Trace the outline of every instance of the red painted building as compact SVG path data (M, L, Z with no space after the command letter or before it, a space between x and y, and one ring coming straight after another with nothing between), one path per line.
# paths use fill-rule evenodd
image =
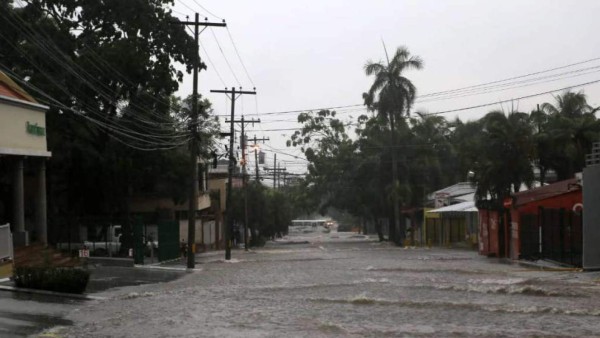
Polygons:
M530 255L529 251L536 249L531 247L531 242L539 243L537 253L541 254L541 251L549 251L551 246L559 246L567 248L573 239L567 231L575 231L575 227L578 227L579 237L581 230L581 211L583 207L583 196L581 186L576 178L558 182L541 187L514 194L512 199L505 204L510 209L510 242L506 252L510 254L510 259L517 259L524 258L524 246L528 246L526 256ZM562 232L551 238L552 232ZM538 239L531 237L538 233ZM559 226L565 229L553 229ZM553 214L549 214L550 211L557 211Z
M582 200L582 187L575 178L512 194L511 198L504 201L504 208L503 212L483 209L479 209L480 221L480 243L479 252L483 255L501 257L508 257L512 259L548 257L553 250L571 250L579 245L581 222L580 213L583 207Z

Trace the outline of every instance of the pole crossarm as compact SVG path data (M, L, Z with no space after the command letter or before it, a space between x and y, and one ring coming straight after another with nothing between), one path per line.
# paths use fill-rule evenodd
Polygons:
M188 216L187 261L187 268L192 270L195 266L195 240L196 236L195 231L196 224L199 192L198 183L199 179L198 174L198 162L199 152L198 145L200 142L197 128L199 111L198 102L198 76L199 68L207 69L205 65L201 62L198 52L199 44L199 27L206 27L210 26L221 27L227 27L224 19L222 23L208 22L206 18L204 22L199 21L199 13L195 13L195 21L174 21L170 24L178 24L188 26L194 26L194 43L195 51L193 77L192 110L190 118L190 128L193 135L190 141L190 189L188 197Z
M230 90L224 89L226 90L210 90L211 93L216 93L235 94L240 94L256 95L256 91L241 91L243 90L236 91Z
M233 154L234 148L234 134L235 136L234 124L239 122L235 120L235 100L244 94L251 95L256 95L256 91L244 91L240 88L238 91L234 86L230 89L220 90L210 90L211 93L220 93L225 94L231 99L231 112L229 121L230 127L228 179L226 198L226 213L227 227L225 230L225 259L230 261L233 238L233 215L231 206L232 204L232 182L235 163ZM245 193L245 232L244 237L246 251L247 249L247 197L245 163L245 145L242 143L243 167L243 181ZM242 142L245 142L244 131L245 121L242 115L241 123L242 125Z
M271 171L284 172L288 169L285 168L277 168L273 169L273 168L264 167L263 169L267 171Z
M225 20L224 22L224 19L222 23L209 22L205 21L206 22L194 21L172 21L171 24L191 25L194 26L201 26L210 27L208 26L217 27L225 27L227 26Z

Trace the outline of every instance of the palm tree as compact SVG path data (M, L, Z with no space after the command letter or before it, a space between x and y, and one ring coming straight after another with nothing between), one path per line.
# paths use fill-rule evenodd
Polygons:
M404 71L410 69L421 69L423 65L421 58L417 56L412 56L406 47L399 47L390 61L386 49L386 55L387 63L368 61L365 67L365 71L368 76L374 75L375 79L368 92L362 95L366 105L372 110L377 110L379 116L385 119L389 122L391 134L392 174L392 199L394 214L393 226L390 227L390 238L396 240L396 228L400 227L400 243L404 238L404 234L403 227L399 221L400 214L398 200L398 177L396 157L394 146L396 145L395 128L395 121L409 113L416 96L416 89L410 80L403 76Z
M554 96L556 102L556 106L550 103L543 103L541 106L542 111L552 115L562 115L566 117L576 117L581 116L587 113L594 113L598 108L594 109L589 105L587 103L586 95L581 91L576 93L567 91L562 94Z
M568 92L555 96L555 105L551 103L542 103L541 108L547 115L544 132L546 141L551 146L540 150L538 156L542 158L549 158L550 165L557 173L558 179L567 179L583 169L585 161L585 154L591 151L592 144L600 138L600 123L594 114L600 107L594 108L589 105L583 92Z
M475 170L475 180L477 184L476 196L478 200L484 200L490 197L493 201L500 203L513 192L518 192L523 183L528 186L532 185L534 177L532 163L535 147L533 136L533 129L527 113L513 112L507 115L499 111L492 111L482 118L482 131L480 137L479 161Z

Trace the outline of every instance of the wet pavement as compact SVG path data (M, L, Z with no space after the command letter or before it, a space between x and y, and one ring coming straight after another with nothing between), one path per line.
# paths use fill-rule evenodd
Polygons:
M57 326L44 331L55 337L368 337L425 336L435 337L462 336L600 336L600 273L541 271L482 257L471 251L444 249L400 248L349 233L329 234L299 234L255 251L234 250L232 261L224 261L222 252L198 255L197 271L186 273L177 272L176 278L157 283L112 288L94 294L107 299L65 304L44 302L49 308L56 307L60 309ZM183 267L183 262L171 262L166 267L177 269ZM150 273L164 274L170 270L157 270Z
M15 292L0 291L0 337L22 337L33 335L49 328L59 329L63 327L72 325L72 321L64 318L69 313L78 310L86 305L87 300L76 299L59 296L44 295ZM161 271L142 268L136 268L99 266L90 268L92 272L86 293L95 294L113 288L153 283L157 285L171 281L186 274L180 271ZM3 284L12 286L12 282Z
M72 322L63 318L66 314L82 305L82 301L59 297L10 292L0 292L0 337L22 337L38 333L43 329L51 327L72 325Z

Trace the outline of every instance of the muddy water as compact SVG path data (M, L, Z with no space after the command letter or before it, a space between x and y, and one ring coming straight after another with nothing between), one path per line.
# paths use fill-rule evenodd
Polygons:
M69 312L78 308L82 303L81 301L59 297L2 291L0 294L0 337L4 338L13 337L23 337L34 334L45 328L59 326L67 326L73 324L68 320L66 320L62 317Z
M569 272L544 272L496 262L479 256L475 252L443 249L401 249L348 234L304 234L290 239L300 242L308 240L309 244L280 243L252 253L234 251L232 262L224 262L220 256L204 256L198 270L172 282L114 289L99 294L108 300L89 302L66 317L74 326L53 329L51 333L71 337L358 337L432 336L600 336L600 285L594 275Z

